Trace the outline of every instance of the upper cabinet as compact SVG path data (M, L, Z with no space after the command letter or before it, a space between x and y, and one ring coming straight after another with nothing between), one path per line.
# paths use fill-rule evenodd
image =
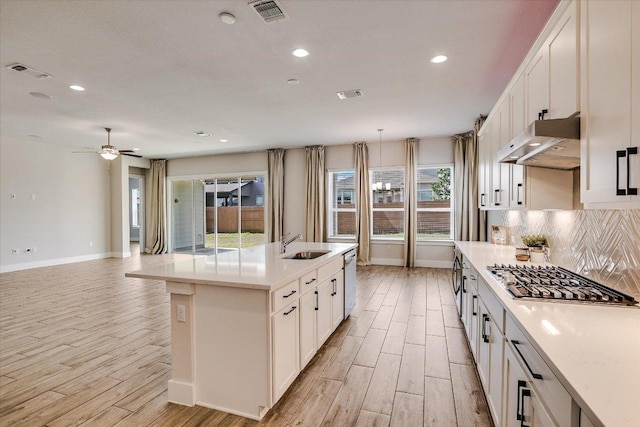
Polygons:
M581 118L581 198L586 207L598 208L611 207L639 208L640 162L638 151L640 144L640 66L640 2L633 0L616 1L582 1L580 14L581 30Z

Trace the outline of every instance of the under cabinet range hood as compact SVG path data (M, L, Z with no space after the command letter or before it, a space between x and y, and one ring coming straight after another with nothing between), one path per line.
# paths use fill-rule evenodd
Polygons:
M509 144L498 152L498 162L566 170L574 169L580 166L580 120L578 112L568 118L541 120L537 120L532 123L512 140Z

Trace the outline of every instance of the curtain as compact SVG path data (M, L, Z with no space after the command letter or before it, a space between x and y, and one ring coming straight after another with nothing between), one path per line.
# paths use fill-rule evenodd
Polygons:
M268 156L267 187L267 225L269 242L274 242L279 240L283 234L284 194L284 158L285 150L280 148L267 150Z
M354 185L356 198L356 242L358 243L357 254L357 265L366 265L370 264L370 240L371 208L369 174L368 165L368 148L366 142L359 142L355 144L355 181Z
M404 267L415 267L416 251L417 225L416 197L417 197L416 181L417 155L417 145L419 140L415 138L408 138L405 143L405 182L404 205L405 214L404 219L404 233L405 237L404 242Z
M146 239L145 252L153 254L162 254L167 252L166 242L167 232L166 192L166 160L163 159L159 160L151 160L150 177L151 181L150 198L150 208L149 225Z
M478 132L486 117L481 116L475 123L472 131L454 136L454 163L455 197L455 240L469 241L486 240L486 225L485 212L479 210L478 203Z
M324 150L324 146L311 146L306 148L306 172L305 187L306 191L305 195L306 215L306 242L322 242L326 239L324 238L325 224L325 183L324 172L325 174Z

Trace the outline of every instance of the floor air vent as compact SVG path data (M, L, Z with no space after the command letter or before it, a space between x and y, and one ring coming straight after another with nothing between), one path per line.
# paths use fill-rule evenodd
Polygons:
M38 79L43 79L52 77L52 75L35 69L26 65L18 63L14 63L5 67L7 68Z
M264 22L269 23L281 20L286 18L284 11L280 5L276 1L272 0L259 0L248 4L260 15Z

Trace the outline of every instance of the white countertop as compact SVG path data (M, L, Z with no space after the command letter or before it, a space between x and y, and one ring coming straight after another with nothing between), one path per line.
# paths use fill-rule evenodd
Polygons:
M173 282L238 287L265 290L274 290L307 273L326 263L331 259L340 256L357 246L356 244L295 242L288 245L286 254L280 254L280 242L233 251L224 252L210 256L194 256L193 259L142 270L126 273L127 277L163 280ZM311 250L327 250L331 252L311 260L294 260L283 258L297 252Z
M596 417L604 426L638 426L640 421L640 309L636 307L613 307L604 305L563 302L546 302L515 299L485 267L495 263L516 264L532 264L515 261L515 247L501 246L483 242L454 242L489 285L507 310L518 324L573 398L594 422ZM549 325L556 329L550 331Z

